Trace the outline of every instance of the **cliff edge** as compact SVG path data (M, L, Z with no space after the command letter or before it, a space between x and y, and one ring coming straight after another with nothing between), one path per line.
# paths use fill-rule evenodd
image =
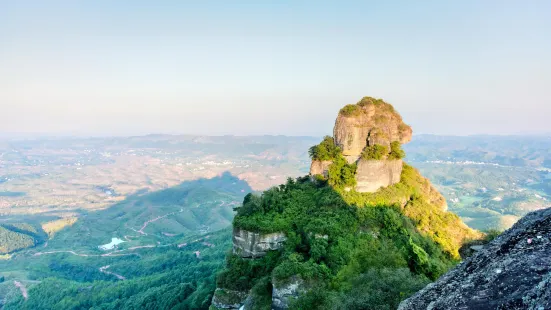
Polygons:
M410 298L401 303L399 310L444 309L511 309L531 309L536 310L551 309L551 209L545 209L528 214L507 231L482 248L451 271Z

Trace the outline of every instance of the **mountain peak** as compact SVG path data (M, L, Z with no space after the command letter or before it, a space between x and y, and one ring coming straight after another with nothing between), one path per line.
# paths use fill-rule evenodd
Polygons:
M357 192L374 192L380 189L399 182L402 169L402 159L405 155L401 148L401 144L409 142L413 133L411 127L404 123L400 115L391 104L385 102L381 99L377 99L370 97L363 97L358 103L345 106L339 111L333 131L334 137L326 137L319 145L310 148L310 154L313 159L310 172L311 175L321 175L330 180L330 184L350 189L354 188ZM329 169L332 164L334 168L331 172Z

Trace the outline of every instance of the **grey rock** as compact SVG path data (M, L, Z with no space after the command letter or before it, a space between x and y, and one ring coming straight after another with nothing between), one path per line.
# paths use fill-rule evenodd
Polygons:
M551 309L551 209L545 209L528 214L508 230L468 258L438 280L431 284L400 304L399 310L433 309L431 310L446 309Z
M286 240L287 239L284 233L276 233L264 234L253 232L238 228L233 228L233 253L244 258L257 258L265 256L268 251L274 251L279 250L283 247Z
M356 191L361 192L375 192L382 187L386 187L400 182L401 174L403 166L402 160L365 160L359 159L356 174Z
M245 292L237 291L220 288L216 288L212 301L212 306L216 309L223 309L236 310L240 309L243 305L249 293Z
M292 300L297 298L299 295L305 291L304 280L298 276L292 276L291 278L283 280L272 279L273 290L272 291L272 310L281 310L288 309Z

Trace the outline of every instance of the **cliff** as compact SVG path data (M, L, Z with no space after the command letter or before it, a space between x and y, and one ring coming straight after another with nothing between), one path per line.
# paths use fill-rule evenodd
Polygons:
M353 189L359 192L375 192L380 189L398 183L402 169L401 159L405 156L400 145L411 141L412 129L403 122L402 118L391 105L382 100L369 97L365 97L355 105L348 105L341 109L337 117L333 131L334 137L327 137L318 145L311 148L310 153L312 160L310 175L319 175L325 178L332 178L331 174L342 174L353 173L355 180L342 184L345 188ZM332 168L340 158L344 159L340 167Z
M341 148L343 155L358 159L366 146L378 144L390 147L391 142L398 141L403 144L410 142L412 135L412 131L411 127L404 123L401 116L396 112L392 106L382 100L369 97L365 97L354 105L348 105L341 109L335 122L333 133L336 145Z
M410 298L401 303L399 310L444 309L531 309L538 310L551 308L551 209L545 209L528 214L507 231L482 248L451 271Z
M481 234L469 228L455 215L447 211L446 201L417 170L403 162L404 153L399 145L410 140L411 131L391 105L365 97L355 108L345 107L338 115L334 137L325 137L321 143L309 150L312 160L311 175L294 179L288 179L287 183L270 189L259 195L248 194L233 221L233 250L227 257L226 266L217 279L217 287L211 309L365 309L397 308L400 302L443 274L459 261L459 250L465 241L480 238ZM350 147L342 144L342 137L352 133ZM352 161L349 156L359 156Z
M360 160L357 165L356 178L356 191L361 192L375 192L381 188L398 183L400 179L403 165L402 160Z

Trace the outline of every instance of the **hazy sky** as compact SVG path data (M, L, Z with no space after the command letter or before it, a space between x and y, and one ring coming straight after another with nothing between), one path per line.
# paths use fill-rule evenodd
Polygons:
M152 133L321 135L331 133L337 109L366 95L382 98L394 105L416 133L463 134L551 133L551 1L458 0L454 1L187 1L48 1L0 0L0 134L25 133L92 135L119 135Z

